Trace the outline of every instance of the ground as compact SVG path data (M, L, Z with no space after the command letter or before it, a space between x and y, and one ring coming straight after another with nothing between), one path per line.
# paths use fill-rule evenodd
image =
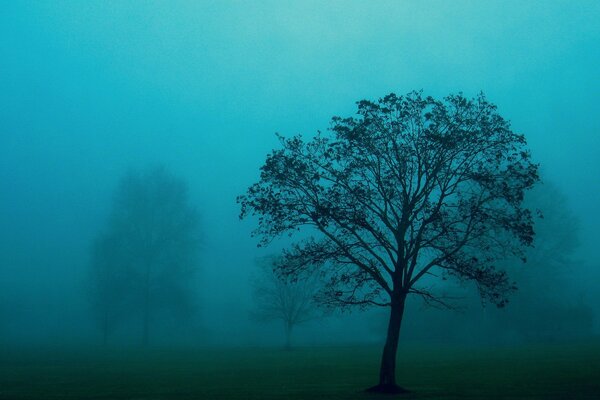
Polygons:
M340 347L299 348L288 352L279 349L259 348L177 350L169 349L145 351L117 350L95 352L58 349L33 350L5 349L0 352L0 399L248 399L371 399L391 398L385 395L369 394L362 391L376 382L380 348L374 347ZM600 399L600 342L571 345L553 345L487 349L471 347L402 346L399 355L398 382L413 392L400 398L422 399Z

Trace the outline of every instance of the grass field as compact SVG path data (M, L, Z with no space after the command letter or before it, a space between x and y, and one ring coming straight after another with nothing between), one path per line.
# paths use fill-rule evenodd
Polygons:
M277 349L238 349L125 351L93 352L47 350L29 351L6 350L0 356L0 399L297 399L356 399L389 398L385 395L367 394L362 391L376 382L380 348L372 347L301 348L288 352ZM402 398L430 399L600 399L600 343L573 345L532 346L500 349L405 347L400 349L398 383L414 392Z

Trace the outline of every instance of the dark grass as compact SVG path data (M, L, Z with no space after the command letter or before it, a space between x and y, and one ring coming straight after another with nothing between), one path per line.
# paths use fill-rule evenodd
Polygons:
M391 396L365 393L365 389L376 383L380 349L375 347L325 347L321 348L301 348L288 352L277 349L231 349L124 351L28 350L7 349L0 354L0 399L284 399L385 399ZM400 349L399 358L398 383L412 392L396 397L417 399L600 399L600 343L533 346L494 349L405 346Z

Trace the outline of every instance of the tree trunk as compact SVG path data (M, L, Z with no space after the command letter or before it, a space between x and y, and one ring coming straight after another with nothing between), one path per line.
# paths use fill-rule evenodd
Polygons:
M293 324L290 323L286 321L285 324L285 350L291 350L291 339Z
M379 384L367 390L372 392L395 393L402 393L407 391L396 384L396 378L395 374L396 368L396 358L400 329L404 311L405 301L405 295L403 297L392 302L386 340L383 351L380 369Z
M103 330L103 346L106 346L107 344L108 335L109 323L108 311L106 309L104 313Z
M149 340L149 307L147 303L147 301L144 307L143 328L143 345L145 348L148 344Z
M151 268L147 267L145 280L144 295L144 299L143 322L143 346L146 347L149 341L149 336L150 302L150 269Z

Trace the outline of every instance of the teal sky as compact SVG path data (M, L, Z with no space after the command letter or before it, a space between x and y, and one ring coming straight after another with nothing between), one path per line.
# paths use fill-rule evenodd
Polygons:
M160 2L88 1L7 2L0 3L0 222L4 232L0 233L0 276L9 281L33 280L32 286L82 279L90 240L103 221L115 182L128 168L163 162L188 181L205 223L206 273L215 281L249 263L256 242L249 238L250 224L238 222L235 199L258 175L258 169L268 151L278 144L273 133L294 134L326 129L331 115L352 115L357 100L420 89L436 97L460 90L472 97L482 90L519 132L525 133L545 176L565 191L582 222L583 256L598 261L598 209L600 194L600 1L396 1L284 2L164 1Z

